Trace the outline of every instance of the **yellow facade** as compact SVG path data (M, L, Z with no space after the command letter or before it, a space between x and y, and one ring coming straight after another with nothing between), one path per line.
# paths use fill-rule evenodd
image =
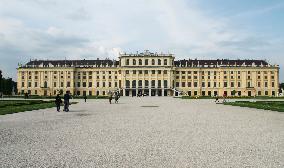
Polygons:
M175 61L174 54L158 54L145 51L144 53L136 54L120 54L118 61L114 60L54 60L50 61L37 60L31 61L25 65L18 68L18 90L20 94L27 93L34 95L44 95L48 96L57 94L61 91L65 92L69 91L74 95L105 95L110 91L118 91L124 96L135 96L139 93L143 93L150 96L169 96L178 95L201 96L213 96L217 95L221 96L225 94L228 96L274 96L278 95L279 69L278 65L271 65L261 60L181 60Z

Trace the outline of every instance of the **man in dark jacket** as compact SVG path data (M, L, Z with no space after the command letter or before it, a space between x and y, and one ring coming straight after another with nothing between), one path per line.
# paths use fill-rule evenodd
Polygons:
M70 102L69 101L71 97L68 91L67 91L65 95L64 96L64 110L62 111L68 112L69 110L69 104Z
M62 102L61 97L58 95L60 94L58 94L55 99L55 103L57 108L57 112L60 112L60 106Z

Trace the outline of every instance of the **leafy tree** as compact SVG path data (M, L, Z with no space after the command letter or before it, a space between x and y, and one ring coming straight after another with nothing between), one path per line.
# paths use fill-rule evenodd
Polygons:
M237 92L236 91L236 90L233 90L231 93L234 97Z

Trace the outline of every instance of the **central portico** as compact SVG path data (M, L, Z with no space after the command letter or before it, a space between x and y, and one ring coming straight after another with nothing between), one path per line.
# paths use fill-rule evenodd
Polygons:
M165 96L174 95L172 90L173 86L173 81L172 77L174 72L174 54L152 53L147 50L145 52L137 54L120 54L119 60L121 69L123 95L128 96L135 96L140 93L151 96Z

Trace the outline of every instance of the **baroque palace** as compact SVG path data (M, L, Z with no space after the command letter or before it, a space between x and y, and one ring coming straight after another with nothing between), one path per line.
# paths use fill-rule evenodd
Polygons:
M279 65L269 65L265 60L229 60L225 59L209 60L199 60L195 59L179 60L175 60L174 54L162 54L152 53L147 50L143 53L131 54L123 53L119 55L119 60L84 60L32 60L26 64L21 66L17 69L18 81L17 86L20 94L28 93L32 95L42 95L49 96L68 91L74 95L105 95L110 91L119 91L122 96L135 96L140 93L151 96L176 96L180 95L197 96L221 96L225 94L228 96L275 96L278 94L279 72Z

